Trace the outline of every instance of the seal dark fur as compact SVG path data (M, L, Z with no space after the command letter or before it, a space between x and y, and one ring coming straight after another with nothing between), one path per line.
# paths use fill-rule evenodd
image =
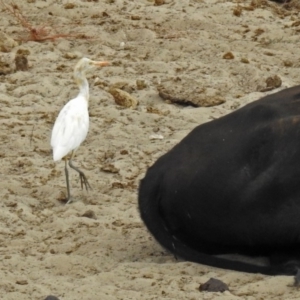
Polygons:
M249 104L223 117L198 126L170 151L158 159L148 170L139 187L139 206L141 217L148 229L160 244L175 255L187 260L221 268L272 275L279 274L295 275L300 265L300 85L265 97ZM217 257L213 255L229 253L254 256L267 256L270 260L270 264L264 266Z

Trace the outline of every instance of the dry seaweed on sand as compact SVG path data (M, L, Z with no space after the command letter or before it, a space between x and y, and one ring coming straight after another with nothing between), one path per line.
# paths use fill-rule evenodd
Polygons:
M57 33L53 26L47 23L41 24L36 26L32 24L24 14L22 10L18 5L13 2L6 3L2 0L0 0L0 6L5 12L15 18L25 31L19 35L18 39L21 41L31 41L42 42L48 40L54 41L59 38L64 38L83 39L92 38L82 33L73 34L75 33Z

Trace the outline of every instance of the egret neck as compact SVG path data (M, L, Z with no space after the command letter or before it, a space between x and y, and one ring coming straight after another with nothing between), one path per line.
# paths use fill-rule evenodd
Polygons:
M89 84L86 78L84 73L76 70L74 73L75 82L76 82L79 88L79 92L78 96L82 96L87 102L88 104L89 98Z

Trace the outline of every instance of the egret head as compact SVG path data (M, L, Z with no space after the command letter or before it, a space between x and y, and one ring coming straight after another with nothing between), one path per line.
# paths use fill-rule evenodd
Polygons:
M94 61L85 57L82 57L76 65L74 69L74 72L75 78L83 76L85 76L86 72L87 72L95 68L96 67L101 67L109 65L110 64L106 61Z

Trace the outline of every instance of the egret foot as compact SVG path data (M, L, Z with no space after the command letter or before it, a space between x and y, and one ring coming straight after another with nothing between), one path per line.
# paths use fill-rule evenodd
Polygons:
M89 191L87 190L92 189L88 181L86 176L85 175L82 171L78 170L78 172L80 177L81 185L82 190L83 188L83 184L85 187L86 191Z
M87 179L87 178L83 172L78 168L74 166L71 159L69 161L69 166L73 169L79 173L79 174L81 185L82 190L84 185L87 192L88 190L91 189L92 189Z
M92 189L84 173L78 168L74 166L71 159L69 161L69 166L73 169L79 173L81 188L85 187L86 191L87 191L90 189ZM69 178L69 174L67 164L67 158L65 161L65 172L67 188L67 192L68 194L66 200L66 204L70 204L73 200L71 196L70 189Z

